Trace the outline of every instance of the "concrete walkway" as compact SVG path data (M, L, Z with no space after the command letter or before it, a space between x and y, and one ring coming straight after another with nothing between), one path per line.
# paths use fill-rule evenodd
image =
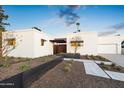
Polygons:
M110 78L97 64L93 62L84 62L84 66L85 68L86 74L97 76L106 78Z
M85 72L86 74L100 77L109 78L116 80L123 81L124 81L124 73L115 72L111 71L103 70L96 64L100 64L102 62L107 65L111 65L112 63L111 62L99 61L88 60L80 59L65 58L64 59L64 60L69 61L69 60L73 60L78 62L82 62L84 64Z
M115 80L124 81L124 73L122 73L110 71L105 70L105 71L111 78Z
M112 65L112 62L102 61L94 61L98 64L104 63L106 65Z
M99 54L99 55L104 57L110 60L114 63L116 63L116 64L121 66L124 67L124 55L121 55L117 54L119 55L115 54Z
M93 62L93 60L91 60L79 59L68 58L64 58L64 60L68 61L71 60L79 62Z

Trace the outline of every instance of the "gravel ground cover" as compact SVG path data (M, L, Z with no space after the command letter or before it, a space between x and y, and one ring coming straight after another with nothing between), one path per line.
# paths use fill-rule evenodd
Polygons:
M7 63L6 65L0 67L0 80L2 80L10 77L17 74L32 68L45 63L51 60L52 60L58 56L52 55L49 56L41 57L30 60L19 62L14 63L10 64Z
M102 63L98 65L104 70L108 70L111 71L120 72L124 73L124 67L119 66L114 64L110 65L107 65Z
M124 87L124 82L110 79L88 75L85 73L85 71L83 63L77 62L75 62L63 61L52 69L50 70L36 81L30 86L28 87L39 88L105 88L120 87Z
M91 60L102 61L110 62L111 61L107 59L98 55L97 56L91 55L81 55L81 59Z

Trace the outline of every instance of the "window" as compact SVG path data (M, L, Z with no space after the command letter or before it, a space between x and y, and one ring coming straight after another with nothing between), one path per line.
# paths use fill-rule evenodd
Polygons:
M71 42L71 46L79 46L79 43L75 42Z
M41 46L44 46L44 44L46 40L42 39L41 40Z
M71 46L83 46L83 41L71 41Z
M14 45L16 45L16 40L14 39L7 39L8 45L16 46Z

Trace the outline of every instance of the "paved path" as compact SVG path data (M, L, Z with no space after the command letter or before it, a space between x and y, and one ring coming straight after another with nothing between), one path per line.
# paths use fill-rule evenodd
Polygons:
M117 54L119 55L115 54L98 54L106 58L119 65L124 67L124 55L121 55Z
M110 78L97 64L93 62L84 62L84 66L85 68L86 74L97 76L101 77Z
M105 70L106 73L113 79L121 81L124 81L124 73L121 73L110 71Z
M124 81L124 73L115 72L111 71L103 70L96 64L100 64L102 62L107 65L111 65L112 63L111 62L99 61L88 60L80 59L73 59L74 61L81 62L84 64L86 74L89 75L98 76L99 77L110 78L115 80ZM73 60L70 58L64 58L64 60L68 60L66 61Z

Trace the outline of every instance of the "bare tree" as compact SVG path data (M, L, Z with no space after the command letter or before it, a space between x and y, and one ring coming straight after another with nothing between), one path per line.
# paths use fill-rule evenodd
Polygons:
M22 38L21 40L22 36L18 36L16 33L12 32L3 32L3 34L2 39L3 37L2 42L2 52L1 50L2 54L1 52L2 56L7 57L10 52L11 54L11 51L15 49L19 44L22 40Z
M84 45L81 44L83 44L83 40L82 42L81 37L77 36L76 36L72 38L71 41L71 45L74 49L74 53L76 54L78 49L79 48Z
M1 5L0 6L0 59L2 56L2 32L5 32L6 31L5 26L9 25L9 23L7 23L4 21L8 19L8 15L6 15L4 10L3 9Z

